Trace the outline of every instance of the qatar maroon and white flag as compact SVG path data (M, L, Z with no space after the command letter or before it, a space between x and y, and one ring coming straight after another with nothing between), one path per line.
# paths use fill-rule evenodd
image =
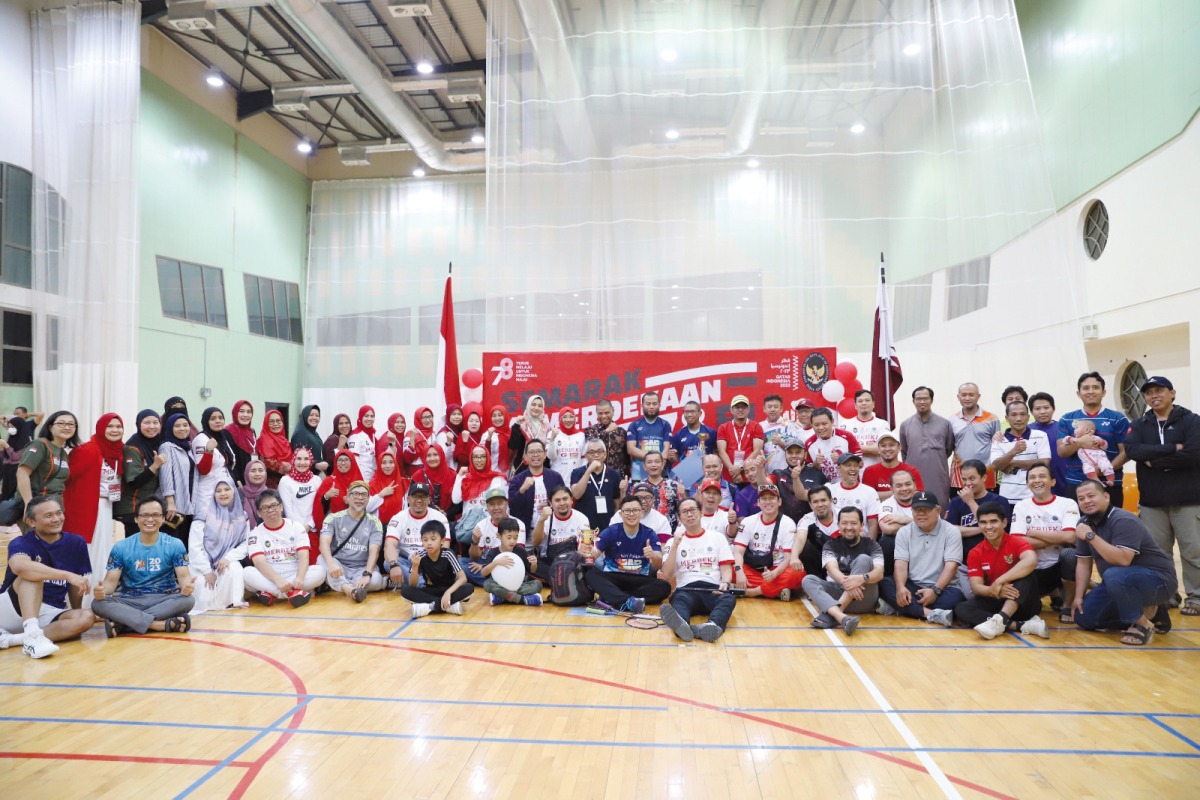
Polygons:
M448 274L445 286L440 331L437 367L437 389L447 406L452 403L462 405L458 364L452 296L452 277Z
M892 336L892 324L886 289L885 271L882 253L872 349L871 390L876 400L876 415L886 419L893 428L897 423L894 400L895 393L902 382L902 370Z

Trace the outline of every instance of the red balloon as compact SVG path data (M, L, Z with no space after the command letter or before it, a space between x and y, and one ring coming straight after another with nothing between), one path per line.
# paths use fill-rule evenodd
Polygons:
M856 416L856 408L853 398L848 396L839 403L837 407L838 412L843 418L848 419Z
M837 364L834 369L834 374L836 378L844 384L849 384L855 381L858 373L856 367L852 362L844 361ZM847 391L848 396L852 396L852 392Z
M461 377L463 385L471 389L479 388L482 385L484 376L481 370L476 368L472 368L463 372Z
M855 379L846 384L846 396L852 399L854 398L855 394L863 388L862 384L859 380Z

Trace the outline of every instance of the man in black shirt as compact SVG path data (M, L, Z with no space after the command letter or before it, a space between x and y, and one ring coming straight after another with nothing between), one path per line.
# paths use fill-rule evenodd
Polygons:
M574 508L587 516L591 529L599 531L608 527L611 516L615 513L621 493L620 483L621 477L617 471L606 465L607 449L602 440L591 440L586 443L584 454L586 463L572 471L570 490L575 502Z
M839 625L847 636L852 636L859 623L859 617L853 615L872 612L878 601L879 582L883 579L884 563L883 552L878 542L862 536L864 520L862 511L854 506L844 506L838 512L839 537L825 540L821 557L828 579L824 580L814 575L806 575L801 586L821 612L811 623L815 628L831 628Z

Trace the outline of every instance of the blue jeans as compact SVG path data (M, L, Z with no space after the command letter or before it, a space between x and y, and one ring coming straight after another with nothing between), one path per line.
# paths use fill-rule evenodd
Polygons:
M735 595L727 593L715 594L713 590L719 588L714 583L701 581L676 590L669 601L672 606L685 621L696 615L708 613L708 621L719 626L723 632L726 629L736 603Z
M1135 566L1121 567L1113 566L1104 571L1101 583L1085 596L1082 610L1076 612L1074 619L1077 625L1086 630L1127 628L1142 617L1145 608L1165 604L1176 591L1176 587L1163 576L1145 567Z
M893 577L886 577L879 583L879 593L881 598L897 609L900 614L906 616L917 619L925 619L925 608L953 610L957 604L964 601L965 597L955 583L951 583L933 603L927 607L921 605L916 596L917 592L921 587L909 578L906 582L906 586L912 596L912 602L906 606L900 606L896 599L897 586Z

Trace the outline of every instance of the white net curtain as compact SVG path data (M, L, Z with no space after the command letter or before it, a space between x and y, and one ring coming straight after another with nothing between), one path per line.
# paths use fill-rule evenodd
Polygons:
M418 340L420 308L439 301L446 260L454 260L459 316L464 367L483 349L541 350L829 345L860 352L869 349L880 251L888 253L889 281L915 280L953 265L960 289L1005 283L980 260L1055 213L1016 17L1011 1L822 0L662 3L628 0L567 3L550 0L497 0L489 5L487 184L470 177L322 185L315 190L310 315L326 316L325 299L345 313L411 314L412 344L431 345L389 356L392 385L431 385L436 340ZM309 325L309 346L316 346L316 380L351 376L344 358L320 346L319 326ZM1045 295L1074 303L1070 274L1045 275ZM410 216L394 212L423 193L441 198Z

